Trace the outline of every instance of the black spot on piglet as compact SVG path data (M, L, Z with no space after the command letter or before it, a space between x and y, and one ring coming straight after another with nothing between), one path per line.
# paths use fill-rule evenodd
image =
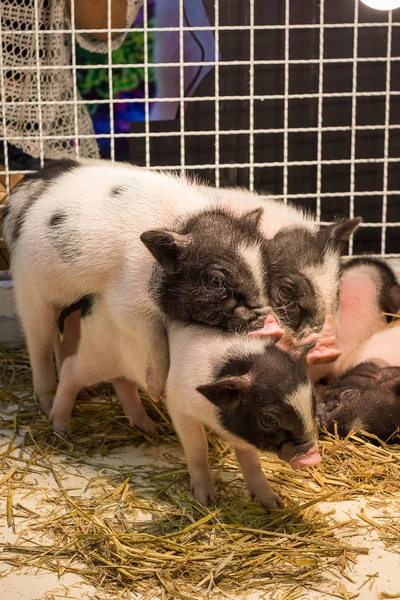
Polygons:
M69 315L76 311L81 310L81 318L84 318L92 313L94 303L96 295L94 294L88 294L77 301L71 305L63 309L59 316L58 321L58 328L61 335L63 334L64 330L65 321Z
M49 218L48 225L48 234L51 241L58 253L62 261L67 262L71 262L78 259L81 254L79 231L69 224L68 226L68 216L65 212L57 211Z
M57 212L53 214L49 220L49 226L52 227L56 227L63 224L68 216L65 213Z
M110 190L110 195L113 196L119 196L123 194L126 190L126 189L124 186L120 185L114 185Z

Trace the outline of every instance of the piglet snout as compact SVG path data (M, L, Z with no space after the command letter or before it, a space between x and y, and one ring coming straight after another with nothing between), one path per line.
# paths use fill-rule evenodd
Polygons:
M297 470L317 465L321 462L321 456L316 445L314 445L306 454L294 457L289 461L289 465L293 468L291 469Z
M241 331L248 330L251 326L251 329L257 329L257 327L262 327L263 318L260 318L254 310L250 309L245 306L239 306L234 309L232 314L229 319L228 326L231 331Z
M276 339L280 339L285 333L283 329L279 325L276 319L273 315L268 315L265 320L261 328L250 332L248 336L257 337L263 337L267 336L272 337Z

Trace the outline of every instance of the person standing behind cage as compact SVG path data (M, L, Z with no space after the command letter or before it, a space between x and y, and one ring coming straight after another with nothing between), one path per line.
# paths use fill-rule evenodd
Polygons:
M71 64L72 48L72 34L62 32L71 29L71 14L74 15L75 40L84 48L93 52L105 53L109 50L108 32L85 33L79 30L92 29L107 29L108 19L108 3L111 2L111 29L130 28L144 0L75 0L73 11L70 0L1 0L0 7L1 28L0 29L3 83L0 89L0 98L4 104L0 113L0 131L2 139L18 138L7 143L8 166L11 170L39 168L41 153L44 159L56 159L76 155L74 140L75 134L89 136L79 140L79 156L97 158L101 156L94 135L93 125L86 106L79 103L74 106L74 98L82 100L75 85L73 70L60 68ZM126 36L126 32L111 34L111 49L119 47ZM0 165L5 165L5 143L0 140ZM53 137L49 139L42 139L40 135Z

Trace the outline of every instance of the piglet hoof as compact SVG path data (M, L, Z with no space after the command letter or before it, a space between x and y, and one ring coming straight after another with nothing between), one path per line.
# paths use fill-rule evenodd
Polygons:
M50 416L50 420L52 424L54 431L61 434L66 434L69 430L70 422L69 418L67 418L61 415L53 414L51 411Z
M255 481L248 485L248 489L250 496L253 501L256 500L262 504L265 507L269 509L274 509L283 508L284 504L282 500L272 489L266 479L259 481Z
M35 400L39 402L41 409L46 416L49 417L50 415L55 395L54 393L50 393L41 395L35 393L34 396Z
M256 500L260 502L265 508L272 509L276 509L283 508L284 504L281 498L275 492L269 492L271 493L259 496L255 495L251 495L252 502Z
M192 480L191 485L192 492L196 500L202 505L212 504L216 505L216 496L212 481L209 475L207 478Z
M135 420L132 425L144 433L156 436L161 435L165 433L163 429L158 425L147 415L139 419L135 418Z

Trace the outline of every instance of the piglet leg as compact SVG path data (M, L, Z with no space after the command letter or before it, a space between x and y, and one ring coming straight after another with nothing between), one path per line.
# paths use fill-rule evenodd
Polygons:
M132 425L147 433L155 435L161 433L161 430L147 414L142 404L138 391L138 387L135 383L123 378L118 378L111 381L126 416L130 421Z
M165 330L161 330L157 327L152 330L147 332L146 343L149 350L149 354L148 365L146 375L146 382L149 395L155 403L164 398L165 386L169 368L169 354L168 341Z
M252 500L256 499L267 508L272 509L282 507L283 503L281 499L272 489L262 469L259 457L258 451L254 448L250 446L235 447L235 453L241 468L245 482Z
M33 376L33 382L34 394L40 404L41 408L47 416L50 412L57 387L57 381L53 361L53 346L52 341L55 314L53 308L47 305L40 297L36 289L26 284L22 273L21 280L14 274L14 291L18 311L25 334Z
M61 340L58 327L55 328L54 333L54 349L56 360L57 370L60 375L62 365L66 358L73 355L77 352L80 338L80 333L81 311L77 310L69 315L65 321L64 326L64 332ZM77 395L79 399L89 401L96 396L95 392L89 388L82 388Z
M126 288L126 284L123 280L119 285L112 289L107 297L108 309L113 319L123 333L133 337L141 345L147 349L146 384L148 394L155 403L164 397L169 367L169 351L167 334L163 325L154 315L152 321L148 314L139 313L132 309L130 300L131 290Z
M62 365L60 375L58 386L52 409L50 413L50 419L56 431L65 432L69 429L71 415L76 399L78 393L84 383L79 375L80 371L80 360L79 353L66 358Z
M210 502L216 504L216 496L213 485L211 473L208 464L208 447L206 435L203 425L197 420L180 413L171 414L174 427L182 443L188 466L191 482L191 488L196 500L201 504L205 505Z

